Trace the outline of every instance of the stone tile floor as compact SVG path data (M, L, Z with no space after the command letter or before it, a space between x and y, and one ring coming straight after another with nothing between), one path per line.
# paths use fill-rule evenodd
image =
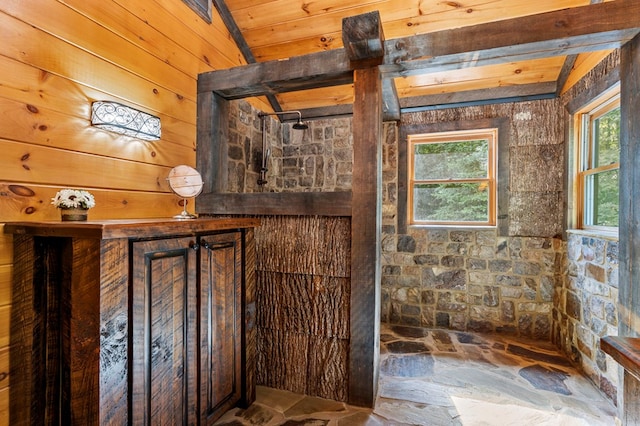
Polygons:
M503 336L396 326L381 325L381 344L379 392L374 409L354 407L343 403L258 386L256 402L247 409L234 409L226 413L216 424L233 426L252 425L320 426L325 425L351 426L366 425L412 425L517 426L542 425L575 426L579 425L606 426L618 424L615 407L599 393L589 381L577 372L552 344L544 342L534 342Z

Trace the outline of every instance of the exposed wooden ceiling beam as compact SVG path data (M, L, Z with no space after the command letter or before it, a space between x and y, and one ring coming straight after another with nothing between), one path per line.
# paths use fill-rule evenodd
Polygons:
M254 55L236 23L224 0L213 0L213 4L230 34L241 52L247 63L255 63L257 62ZM269 103L275 112L279 112L283 110L274 94L268 94L266 97Z
M552 98L556 96L556 82L551 82L499 87L487 89L457 92L402 98L396 110L392 110L383 113L383 121L397 121L401 113L455 107L461 107L477 105L483 103L499 103ZM342 104L340 105L305 109L301 110L302 117L307 120L329 117L350 116L353 110L351 104ZM383 108L386 106L383 98Z
M385 78L427 73L459 68L510 62L620 47L640 31L640 3L636 0L618 0L609 2L561 10L535 15L386 41L385 46L384 65L380 67ZM282 60L259 63L201 74L198 79L198 92L214 92L227 99L234 99L275 94L352 83L354 66L345 49L341 48Z
M494 103L510 101L519 101L532 99L551 98L556 97L556 82L547 82L545 83L540 83L512 86L506 86L486 89L456 92L422 96L404 98L400 100L402 112L432 109L437 109L445 107L477 105L480 102L490 102Z

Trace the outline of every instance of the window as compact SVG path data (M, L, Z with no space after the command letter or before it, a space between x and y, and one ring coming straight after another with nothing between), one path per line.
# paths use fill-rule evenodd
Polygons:
M580 222L582 228L614 228L618 226L619 197L619 187L618 183L620 150L620 107L619 96L615 95L597 103L578 115L580 144L578 182L579 206L581 207Z
M496 161L497 129L478 130L412 135L408 136L409 159L408 176L408 209L409 225L451 225L496 226Z
M210 0L183 0L189 7L208 23L212 23L211 10L212 5Z

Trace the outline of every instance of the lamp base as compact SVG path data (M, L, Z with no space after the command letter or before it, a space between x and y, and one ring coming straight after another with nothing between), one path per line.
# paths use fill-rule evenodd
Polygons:
M197 217L196 215L183 211L182 213L177 215L173 216L174 219L182 219L180 220L189 219L196 219Z

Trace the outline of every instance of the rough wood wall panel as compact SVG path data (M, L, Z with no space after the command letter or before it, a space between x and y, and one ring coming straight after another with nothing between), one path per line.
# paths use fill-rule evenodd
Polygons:
M349 290L350 280L346 278L337 278L333 277L258 271L258 283L259 287L257 302L259 308L257 319L258 327L290 331L317 336L349 338Z
M349 347L349 340L336 338L329 339L321 338L315 338L309 340L308 388L307 393L310 395L317 395L326 398L339 401L348 401L348 387L349 373L348 369Z
M564 157L565 149L564 145L556 144L558 145L543 145L519 147L512 148L509 153L511 165L510 171L511 181L509 188L512 192L524 191L531 192L559 192L563 191L564 185Z
M262 328L258 327L258 346L257 355L258 365L256 378L259 385L288 390L292 392L305 394L307 385L307 349L310 336L302 334L290 333L286 331Z
M256 294L256 323L258 336L257 383L300 393L345 401L349 398L347 378L350 329L350 299L351 295L350 260L350 219L341 217L318 217L302 216L292 217L266 216L261 218L261 226L255 229L257 251Z
M245 286L244 290L245 306L245 316L244 320L246 329L245 333L246 345L247 350L245 356L246 373L245 376L246 380L244 396L251 401L254 401L256 396L256 379L255 374L257 363L256 351L257 345L257 329L256 325L257 303L256 298L257 294L256 283L257 279L256 274L256 257L255 232L253 228L250 228L245 231L245 237L244 241L245 247ZM243 403L248 404L246 400Z
M347 367L348 363L348 340L338 339L329 339L286 331L267 329L259 329L259 338L257 380L259 384L313 396L317 396L341 401L345 401L347 397L348 379Z
M269 216L262 219L261 225L256 232L258 270L333 276L338 277L350 277L350 219L338 217L338 218L310 216L291 217L275 216Z
M121 307L129 304L129 289L127 278L129 273L128 248L128 241L123 239L115 239L102 242L100 250L102 270L108 272L103 274L100 289L101 305L105 307L100 313L100 335L109 337L101 338L100 345L103 354L100 359L100 377L101 383L106 385L104 393L101 397L101 401L110 401L109 411L104 410L101 424L123 424L127 423L128 373L128 357L123 355L127 353L129 332L129 322L126 314L122 312Z

